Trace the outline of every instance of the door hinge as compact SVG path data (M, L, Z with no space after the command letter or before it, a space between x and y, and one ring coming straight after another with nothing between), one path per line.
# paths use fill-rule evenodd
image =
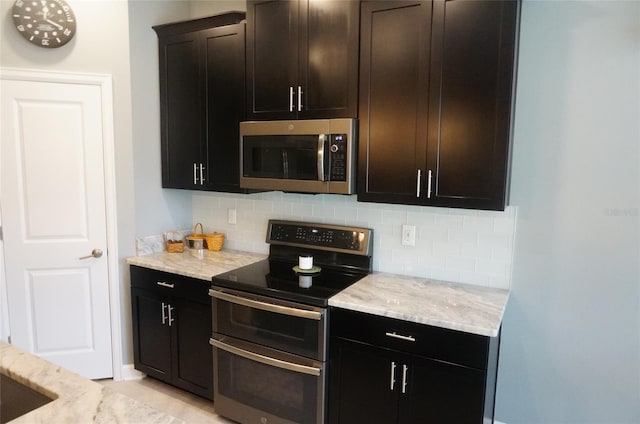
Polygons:
M12 344L12 340L10 334L8 337L8 344Z
M2 225L1 227L0 225L0 241L4 240L3 239Z

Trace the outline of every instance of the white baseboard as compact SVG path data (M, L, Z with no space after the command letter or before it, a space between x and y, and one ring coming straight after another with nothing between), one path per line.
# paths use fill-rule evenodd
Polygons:
M494 424L508 424L500 421L494 420Z
M121 373L121 380L137 380L141 379L145 377L145 374L140 372L140 371L134 369L134 365L132 364L127 364L122 366Z

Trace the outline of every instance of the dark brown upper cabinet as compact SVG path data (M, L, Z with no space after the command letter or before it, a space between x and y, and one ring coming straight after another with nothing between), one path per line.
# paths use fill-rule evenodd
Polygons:
M515 64L520 2L513 0L436 0L432 1L364 1L361 13L360 93L359 109L360 121L358 189L358 200L363 201L496 210L503 210L507 203L515 76Z
M172 188L232 192L241 192L239 185L239 122L245 118L245 31L245 12L232 12L190 21L154 26L159 42L161 130L162 187Z
M248 0L247 8L247 120L336 118L357 118L358 77L359 1L329 0Z

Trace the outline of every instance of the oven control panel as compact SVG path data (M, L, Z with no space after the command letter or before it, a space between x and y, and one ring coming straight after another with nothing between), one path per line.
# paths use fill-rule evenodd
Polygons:
M372 231L371 229L302 222L270 220L267 235L267 243L276 244L281 244L327 250L344 251L354 254L369 255L372 238Z

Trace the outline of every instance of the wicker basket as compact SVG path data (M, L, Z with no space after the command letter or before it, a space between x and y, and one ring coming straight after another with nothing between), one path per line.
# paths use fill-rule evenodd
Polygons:
M182 241L167 240L166 243L166 249L168 253L180 253L184 251L184 242Z
M197 223L194 227L193 233L186 236L187 244L189 248L194 249L200 249L204 248L204 236L203 227L201 223ZM199 227L200 231L198 234L198 228Z
M206 242L207 249L211 251L220 251L223 246L225 238L225 234L216 232L203 235Z
M185 244L182 238L182 234L177 230L173 230L165 233L165 241L166 251L169 253L180 253L184 251Z

